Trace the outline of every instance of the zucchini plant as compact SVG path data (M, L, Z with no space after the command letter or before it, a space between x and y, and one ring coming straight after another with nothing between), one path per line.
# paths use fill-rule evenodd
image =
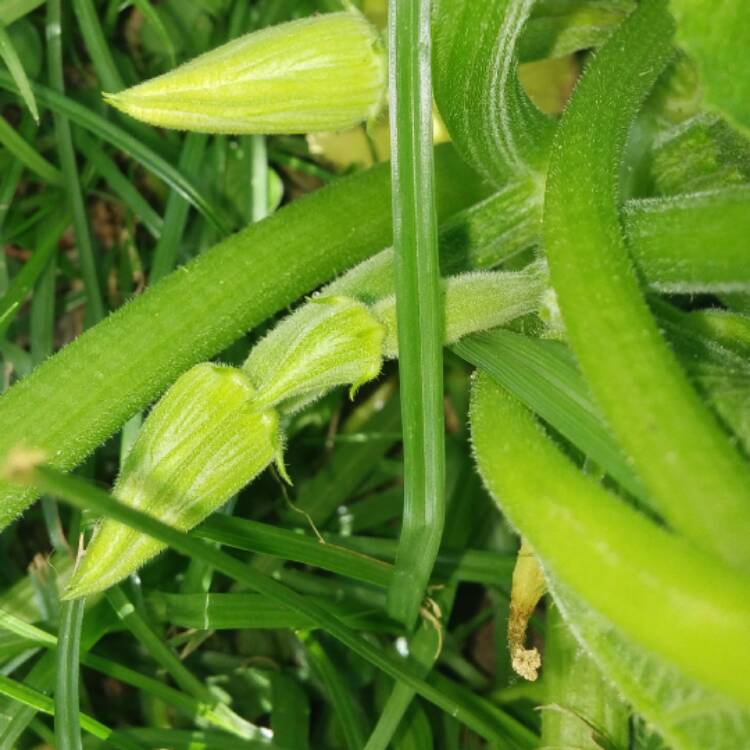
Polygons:
M116 3L108 0L0 0L0 141L5 169L0 177L0 349L5 371L0 406L0 517L5 589L0 595L0 746L75 748L527 748L725 750L750 747L750 311L750 59L746 54L750 5L734 0L476 0L213 0Z

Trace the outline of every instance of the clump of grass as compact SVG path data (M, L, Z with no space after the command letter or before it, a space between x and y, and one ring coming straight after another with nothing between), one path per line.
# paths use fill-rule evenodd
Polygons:
M750 179L747 107L750 73L742 42L750 21L747 3L727 0L710 12L689 1L422 0L418 3L254 0L134 2L0 0L0 161L0 348L4 377L0 402L0 511L3 590L0 594L0 747L230 748L545 747L730 750L750 745L748 521L750 426ZM389 140L392 163L375 163ZM432 145L443 129L453 144Z

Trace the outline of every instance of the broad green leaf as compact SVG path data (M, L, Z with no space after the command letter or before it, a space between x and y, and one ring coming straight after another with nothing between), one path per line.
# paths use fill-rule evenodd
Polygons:
M703 0L671 0L672 10L678 22L677 40L694 59L697 64L703 82L705 103L729 117L732 122L748 131L750 127L750 17L750 4L744 0L714 0L708 4Z
M550 581L553 593L565 618L584 647L606 675L617 684L626 700L660 731L673 750L734 750L750 746L750 708L741 706L725 696L707 689L655 654L638 646L610 621L590 607L568 587L558 582L553 577Z

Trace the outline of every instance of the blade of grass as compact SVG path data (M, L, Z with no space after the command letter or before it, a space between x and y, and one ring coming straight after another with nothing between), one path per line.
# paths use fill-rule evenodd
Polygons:
M433 576L438 580L445 581L450 580L499 585L509 580L516 557L496 552L466 548L462 550L453 550L442 546L437 556ZM397 540L377 537L363 537L324 533L323 537L328 541L372 558L378 558L388 561L395 559L398 544Z
M400 544L388 599L389 614L413 628L441 541L445 511L445 461L443 399L442 303L433 180L432 141L432 98L430 64L430 0L406 3L390 0L388 17L389 69L394 258L404 461L404 508Z
M143 15L147 22L151 24L154 30L161 40L168 57L171 68L177 66L177 58L174 43L167 28L162 20L158 7L154 6L150 0L133 0L133 4ZM111 91L119 91L119 89L108 89Z
M56 147L64 178L64 186L66 197L70 205L78 253L86 296L86 309L89 322L94 323L102 319L105 313L97 271L97 266L88 223L71 136L70 122L64 114L55 111L54 116ZM59 93L64 93L64 80L62 56L62 17L60 0L48 0L46 28L49 75L51 87Z
M263 732L257 727L236 714L224 703L186 667L170 647L161 639L119 586L115 586L107 591L105 595L116 613L130 631L157 663L167 671L184 691L210 708L216 723L221 722L221 726L228 732L246 739L259 739Z
M0 300L0 339L4 336L12 322L17 311L31 289L46 269L50 260L57 248L60 237L70 222L70 216L66 209L54 217L42 228L36 247L30 258L13 278L7 290ZM49 356L51 348L43 356Z
M448 454L448 464L451 491L446 530L443 541L445 551L466 549L474 522L474 512L478 486L478 480L472 463L466 459L466 452L454 450ZM424 619L408 643L409 662L417 674L423 677L429 674L442 650L444 637L443 627L449 621L457 588L457 577L449 576L447 585L439 590L432 601L431 611L435 617ZM404 718L413 704L415 691L409 686L397 681L392 687L366 745L366 750L385 750L396 736Z
M61 607L61 616L57 652L57 678L55 694L55 736L57 750L82 750L81 727L79 723L79 656L81 631L86 603L84 598L63 603Z
M333 544L323 544L311 537L267 524L219 515L213 515L194 531L195 536L228 546L276 556L287 560L299 562L335 572L357 580L383 587L387 587L391 579L391 566L378 560Z
M5 27L5 23L0 22L0 57L5 63L11 76L15 82L20 94L33 118L38 125L39 122L39 115L36 101L24 68L13 43Z
M86 653L81 656L81 664L97 671L102 674L149 693L180 710L188 717L200 716L220 727L224 727L225 721L213 711L212 707L161 682L109 659L95 654ZM58 640L55 636L0 609L0 628L16 634L32 642L41 644L45 647L54 649L58 648ZM306 620L305 625L301 624L297 627L304 627L308 624ZM260 627L268 627L265 623Z
M10 125L4 117L0 117L0 142L14 158L20 161L31 171L50 184L57 186L63 184L63 175L57 168L50 163L22 137L18 131Z
M230 231L227 223L218 210L208 202L201 192L170 163L134 136L98 115L92 110L50 88L37 84L32 84L32 88L39 103L66 117L129 155L183 196L203 214L223 235ZM13 91L18 90L11 78L5 71L0 71L0 87Z
M180 245L185 229L190 203L177 193L173 192L169 196L164 217L163 230L154 252L150 278L152 284L170 273L175 267ZM180 172L189 178L193 176L201 162L207 142L207 135L195 133L188 133L185 138L178 166Z
M5 248L6 240L5 221L17 189L24 168L22 163L18 160L13 160L0 181L0 248ZM5 294L9 285L9 279L6 258L4 249L0 253L0 294ZM24 136L31 130L26 127L31 121L24 120L21 124L21 131Z
M262 135L252 135L246 138L250 154L252 174L251 183L251 206L250 217L252 221L258 221L266 217L268 213L269 204L268 185L269 175L266 137Z
M168 748L172 750L269 750L269 744L264 742L241 740L224 735L216 732L164 729L149 727L122 730L118 736L124 736L143 743L146 748Z
M30 687L0 674L0 693L24 705L51 716L55 716L55 704L52 699ZM123 750L142 750L141 745L127 737L120 735L90 716L81 713L76 715L75 722L82 729L97 738L107 742L113 747Z
M17 704L5 708L0 713L0 747L14 747L17 740L33 718L35 710L25 705ZM49 652L41 656L24 679L24 685L41 692L49 693L54 690L56 675L56 653ZM85 619L81 641L83 651L87 651L104 635L111 624L103 621L99 618L90 617ZM50 569L61 572L71 566L72 562L68 556L62 557L56 555L54 559L55 567ZM55 606L60 604L57 598L57 584L53 581ZM40 614L46 619L52 617L48 610Z
M101 145L96 142L80 128L75 128L74 133L74 140L79 150L96 169L117 196L132 212L135 218L140 221L151 235L157 240L161 235L163 228L163 221L161 217L140 193L128 177L123 174L113 159L107 155Z
M367 730L365 719L361 704L355 698L355 692L345 680L345 676L339 667L340 661L335 662L326 647L324 639L311 633L301 635L309 661L323 684L330 700L336 720L340 727L349 750L361 750L364 746Z
M110 46L106 39L100 24L98 16L92 0L73 0L72 5L85 44L100 82L106 91L114 93L118 92L125 88L125 84L117 68L110 51Z
M282 673L274 673L271 678L272 686L272 699L271 728L273 732L275 744L288 750L309 750L309 741L310 705L306 692L294 678Z
M646 504L651 503L647 493L631 469L594 403L569 351L561 343L536 339L507 331L499 329L466 337L453 346L453 350L468 362L484 370L592 459L626 489Z
M299 614L261 594L249 593L204 593L174 594L153 592L148 599L154 618L181 627L199 630L268 629L310 630L318 627L311 618ZM326 607L351 629L392 633L397 631L395 623L382 614L384 597L380 607L371 602L359 601L355 595L337 582L335 586L329 586L330 580L312 576L319 586L313 597Z
M404 683L428 700L491 741L504 741L511 736L520 749L536 747L536 737L516 720L498 709L491 708L480 696L469 700L465 694L448 694L444 689L435 687L415 676L411 670L384 653L382 649L352 631L326 609L293 591L286 586L199 540L176 530L151 517L123 504L80 478L64 474L48 466L41 466L34 470L32 480L39 490L53 494L79 508L85 508L117 520L153 537L186 555L204 559L219 571L299 613L310 617L323 629L355 653L394 679Z

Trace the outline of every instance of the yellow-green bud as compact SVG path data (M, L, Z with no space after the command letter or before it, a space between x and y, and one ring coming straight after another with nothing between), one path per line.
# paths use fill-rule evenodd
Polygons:
M290 413L335 387L352 383L353 392L361 384L376 377L381 370L384 329L366 305L351 298L340 296L315 298L279 324L254 348L243 367L258 390L256 397L259 403L270 406L280 404L285 412Z
M345 129L376 117L384 103L387 77L385 53L378 32L357 12L341 12L302 19L247 34L202 55L170 72L116 94L104 94L108 102L131 116L157 126L202 132L238 134L305 133Z
M258 409L254 398L255 390L246 375L236 368L204 363L194 367L178 379L151 412L125 461L112 493L121 501L185 532L200 522L249 482L273 460L279 450L279 428L277 413L271 409ZM74 598L103 590L123 579L165 548L163 544L116 521L105 519L98 526L91 542L65 593L65 598Z

